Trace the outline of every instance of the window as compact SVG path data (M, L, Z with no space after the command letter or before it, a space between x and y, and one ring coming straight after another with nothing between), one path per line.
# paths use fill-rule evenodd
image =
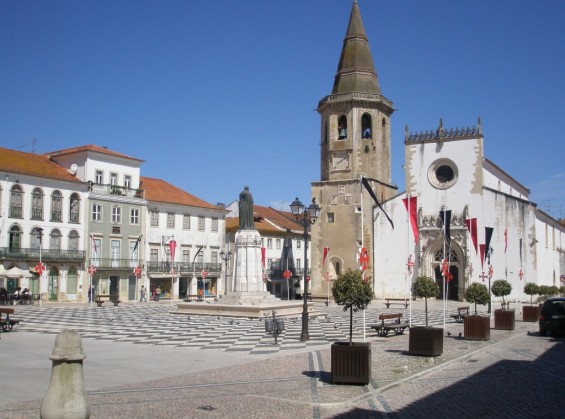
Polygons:
M342 140L347 138L347 119L345 115L343 115L339 118L338 123L338 139Z
M218 264L218 252L216 251L212 251L211 254L211 263L214 264Z
M111 258L112 262L111 263L112 267L117 267L119 266L120 252L120 241L118 240L112 240L111 243Z
M138 225L139 223L139 209L137 208L131 208L130 211L130 224L134 225Z
M51 221L62 221L62 195L60 191L56 190L52 193L51 217Z
M80 199L78 194L74 193L73 193L70 198L69 220L70 223L79 223L80 221Z
M150 261L154 262L158 262L158 249L152 248L150 251Z
M365 139L371 139L372 137L372 122L370 114L366 113L365 112L362 116L361 120L362 132L362 138Z
M302 259L298 258L296 260L296 267L299 271L301 268L301 260Z
M182 252L182 262L186 263L190 263L190 249L183 249Z
M9 233L9 248L12 250L16 249L20 249L21 245L21 235L22 231L18 225L14 225L10 228Z
M272 247L272 238L268 238L267 241L267 247L268 249L272 249L273 245Z
M98 170L97 170L95 174L95 183L98 184L103 184L103 172Z
M157 227L159 223L158 224L159 217L159 213L156 211L150 211L150 226L155 227Z
M139 251L139 242L136 238L136 240L130 240L129 244L130 252L130 261L135 262L137 262Z
M276 249L281 249L281 241L280 239L276 239Z
M197 261L196 263L202 266L203 266L204 262L204 256L203 252L200 252L197 257Z
M40 188L35 188L32 193L32 201L31 218L35 220L43 220L43 194Z
M91 237L91 258L96 260L95 266L99 266L99 261L97 260L100 256L101 252L101 245L102 243L100 238L95 238L97 239Z
M211 227L211 231L213 232L217 232L218 230L218 219L216 218L212 218L211 223L212 221Z
M23 218L23 192L21 186L15 185L11 188L10 201L10 207L9 216L13 218Z
M50 237L50 241L49 248L55 250L60 250L61 248L61 234L59 230L55 229L51 232Z
M124 187L129 188L127 189L131 188L131 176L126 175L125 177L124 175Z
M113 206L112 209L112 222L117 224L121 223L121 207L117 206Z
M297 240L296 245L296 246L299 250L301 248L301 244L302 244L301 240Z
M457 181L458 173L457 167L454 162L447 158L443 158L437 160L431 164L428 170L428 177L429 181L435 188L440 189L447 189L454 185Z
M92 221L101 222L102 220L102 206L99 204L93 203L92 208Z
M78 251L79 249L79 236L77 231L73 230L69 233L68 238L68 250Z
M201 231L205 231L205 218L203 217L198 217L198 230Z
M173 213L167 213L167 228L174 228L175 226L175 214Z
M30 244L32 249L39 249L41 245L41 236L43 233L41 228L36 227L32 229L30 236Z
M330 223L334 223L334 213L332 213L328 212L327 215L327 222Z
M110 185L115 186L118 184L118 175L115 173L110 173Z
M184 214L183 217L183 229L188 230L189 230L191 226L190 217L191 219L190 215Z

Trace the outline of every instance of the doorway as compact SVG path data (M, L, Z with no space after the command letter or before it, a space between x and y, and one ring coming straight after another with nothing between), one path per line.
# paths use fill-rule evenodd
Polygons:
M458 281L459 275L458 266L449 265L449 271L452 277L451 281L446 281L447 299L457 301L458 299ZM441 268L438 264L434 269L436 283L438 284L440 293L438 298L442 299L444 298L443 281L443 277L441 274Z

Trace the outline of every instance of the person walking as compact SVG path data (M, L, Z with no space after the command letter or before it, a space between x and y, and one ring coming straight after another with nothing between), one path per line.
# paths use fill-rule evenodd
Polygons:
M146 302L146 290L144 286L145 285L142 285L140 291L140 302Z

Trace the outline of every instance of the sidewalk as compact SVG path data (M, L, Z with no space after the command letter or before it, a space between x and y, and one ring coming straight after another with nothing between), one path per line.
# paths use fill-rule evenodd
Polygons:
M234 354L212 350L194 350L83 339L86 356L84 371L92 417L198 417L287 417L300 418L321 417L345 410L355 405L371 405L382 391L400 384L404 381L445 367L531 331L537 331L537 324L520 322L521 314L516 309L516 329L512 331L491 330L491 340L487 342L467 341L459 337L464 327L447 317L443 356L433 358L408 356L408 334L382 338L369 333L368 341L372 342L372 380L368 386L331 385L330 360L330 344L315 347L313 351L289 351L273 356ZM41 404L40 400L2 405L2 417L36 417ZM38 357L44 373L50 374L49 352ZM422 319L423 301L415 301L412 306L414 317ZM430 310L441 310L443 306L441 301L428 302ZM3 365L7 365L5 354L17 348L5 346L1 353ZM466 303L448 302L449 312ZM11 366L3 375L18 379L17 371L10 371ZM383 301L374 301L372 305L384 307ZM316 303L318 309L323 312L325 303ZM30 341L24 347L31 346L34 337L30 336ZM157 365L152 361L157 357L162 361ZM125 353L117 350L125 344ZM51 347L55 338L50 335ZM127 359L126 365L118 365ZM31 377L19 377L27 380Z

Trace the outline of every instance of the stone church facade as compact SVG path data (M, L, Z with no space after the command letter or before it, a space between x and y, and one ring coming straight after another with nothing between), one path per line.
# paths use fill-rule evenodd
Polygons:
M405 133L405 192L398 194L391 178L390 145L390 120L394 109L391 101L382 95L357 2L354 2L331 95L322 99L317 107L321 117L320 181L312 182L312 195L322 208L320 219L312 226L312 291L314 295L325 296L333 278L348 268L359 269L359 250L364 247L370 256L365 276L372 281L377 298L409 296L411 283L418 275L434 277L449 299L462 300L465 289L472 282L506 279L514 286L510 299L523 300L522 290L525 282L560 286L560 276L565 274L565 226L540 210L529 199L529 190L495 164L484 157L484 138L480 118L475 126L466 128L445 128L441 120L437 128L427 132ZM359 180L365 177L383 208L378 207ZM439 214L450 214L448 239L444 226L447 220Z

